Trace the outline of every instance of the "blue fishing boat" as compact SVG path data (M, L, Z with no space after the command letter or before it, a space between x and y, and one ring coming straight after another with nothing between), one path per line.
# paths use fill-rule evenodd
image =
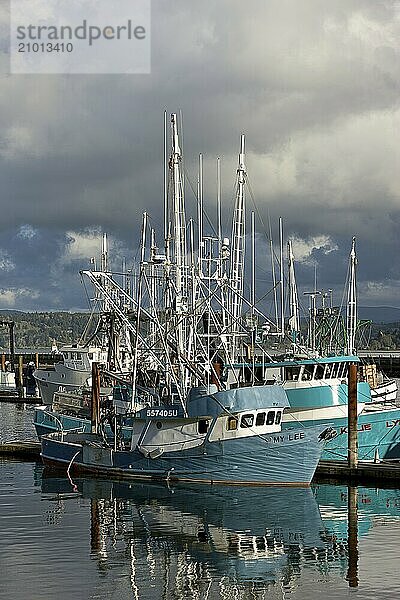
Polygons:
M59 430L91 431L91 423L90 419L91 411L91 388L84 388L74 391L58 391L54 393L51 406L43 405L35 407L34 414L34 426L39 439L44 435ZM118 405L120 412L126 414L131 401L131 385L122 384L116 384L111 387L100 389L100 403L103 410L103 423L107 430L107 437L112 437L113 433L108 421L108 413L110 408ZM127 415L124 420L125 422L125 427L128 427L130 419Z
M264 364L256 363L255 368L263 371L263 377L268 381L275 381L282 384L287 394L290 407L283 416L283 429L302 423L306 427L327 422L331 424L337 435L327 442L322 456L324 460L334 460L347 459L348 447L348 387L347 376L348 364L361 362L355 354L308 358L289 358ZM358 407L358 442L359 456L360 460L389 459L400 459L400 409L391 401L377 402L371 395L371 389L368 381L357 381ZM248 363L234 365L234 368L244 371L250 367Z
M325 424L308 428L293 428L283 433L281 426L282 413L288 405L286 394L281 386L262 386L255 388L240 388L208 394L203 388L191 390L187 403L187 416L170 418L157 415L134 419L131 440L120 440L119 447L107 445L101 435L93 433L56 432L42 437L42 461L50 466L56 465L82 472L133 479L173 480L210 483L269 485L308 485L312 479L326 439L331 433Z
M251 282L250 299L245 296L245 191L247 176L244 160L244 136L241 140L231 238L222 238L220 222L216 234L204 233L202 186L199 182L197 204L197 232L192 219L187 225L179 140L175 115L171 119L171 154L167 166L171 179L165 191L163 253L159 249L149 216L143 215L137 294L134 298L114 281L109 272L84 271L98 294L116 314L130 336L134 357L128 402L123 410L114 397L99 425L106 443L112 444L117 430L122 441L133 453L147 430L146 441L155 426L142 416L178 406L179 418L196 418L199 422L228 418L229 414L211 414L202 406L193 414L188 414L193 390L204 389L203 400L221 394L234 395L237 390L247 390L245 396L249 406L241 405L235 418L240 422L247 410L268 413L270 406L255 406L255 400L261 388L267 399L276 389L283 388L288 399L278 433L300 428L305 429L332 424L337 434L335 439L327 440L323 458L347 457L347 371L349 363L360 362L354 351L354 332L351 327L346 352L335 355L331 352L321 353L314 330L310 332L310 342L306 348L300 344L295 290L291 284L290 303L293 314L290 319L291 354L280 358L269 354L270 340L283 339L285 328L272 323L256 303L255 261L256 257L254 215L251 224ZM399 409L384 402L372 403L370 384L366 380L358 382L359 442L361 458L375 458L378 451L381 458L400 456L398 437ZM70 409L41 407L35 411L35 425L39 436L60 428L62 433L49 438L54 445L63 443L69 430L92 433L87 414ZM174 426L158 418L161 438L165 430L183 427L186 422L178 420ZM354 327L355 298L350 296L348 322ZM134 319L128 319L121 308L121 303L131 306ZM211 441L206 433L196 452L202 452ZM259 423L248 427L247 444L251 431L257 439ZM143 452L136 452L136 464L144 464ZM355 264L354 240L350 259ZM198 182L202 181L202 165L200 161ZM224 448L230 448L232 440L224 440ZM164 456L161 460L164 467L171 464ZM292 263L289 269L291 280L294 276ZM64 458L67 464L71 458L68 452ZM256 448L258 443L255 439L250 441ZM317 312L313 304L312 316ZM195 428L194 421L187 425Z

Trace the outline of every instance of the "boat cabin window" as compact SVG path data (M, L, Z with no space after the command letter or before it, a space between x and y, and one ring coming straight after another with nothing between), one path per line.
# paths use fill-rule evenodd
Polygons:
M324 365L320 364L318 364L316 365L315 376L314 374L315 379L322 379L324 376Z
M198 421L198 432L199 434L203 434L207 433L209 427L209 423L208 420L202 419Z
M227 430L236 430L238 425L238 419L235 417L228 417L227 422Z
M281 413L282 415L281 411L277 411L276 413L275 422L276 425L279 425L281 421Z
M242 414L240 426L243 428L248 428L253 426L254 416L253 414L244 414L243 416Z
M268 411L267 415L266 424L267 425L271 425L274 423L275 417L275 411Z
M338 377L338 373L340 365L340 364L335 363L337 364L332 364L331 369L330 377L332 378L336 378Z
M302 380L309 380L313 379L314 371L314 365L305 365L303 371L302 376Z
M296 366L292 367L287 367L285 371L285 376L286 380L291 381L297 381L299 377L300 370L300 366Z
M261 412L256 415L256 426L260 426L264 425L265 421L266 414L265 412Z

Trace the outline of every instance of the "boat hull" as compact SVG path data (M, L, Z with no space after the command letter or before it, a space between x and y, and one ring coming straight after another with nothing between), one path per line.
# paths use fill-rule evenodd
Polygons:
M336 384L328 383L322 380L318 380L311 382L301 382L294 384L290 387L284 386L286 391L291 408L296 409L324 408L348 404L348 383L340 383ZM359 402L369 402L371 398L370 386L365 382L358 382L357 387L357 393Z
M400 409L392 408L373 411L365 411L358 416L357 424L358 434L358 456L360 460L375 460L378 454L380 459L400 459ZM326 460L347 460L348 450L348 426L347 415L340 418L330 419L330 424L336 432L336 437L327 441L321 459ZM312 421L302 421L306 427L325 423L324 418ZM290 421L283 423L283 430L294 425Z
M383 382L374 388L371 389L371 402L395 402L397 395L398 388L395 380L390 380Z
M114 452L111 448L100 447L86 443L82 445L80 436L55 434L42 437L42 459L45 464L94 474L132 479L174 480L213 484L284 485L302 486L310 484L323 448L324 441L319 436L326 428L325 424L314 427L293 429L268 435L217 442L205 442L200 446L177 452L167 452L156 458L144 457L139 450Z
M72 369L60 363L56 363L54 370L50 370L38 369L33 373L38 387L43 404L47 405L51 405L53 398L55 392L62 391L71 392L77 390L86 384L91 372L84 370Z

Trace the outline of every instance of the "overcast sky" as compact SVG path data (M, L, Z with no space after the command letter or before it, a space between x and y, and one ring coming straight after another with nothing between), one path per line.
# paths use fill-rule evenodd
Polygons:
M182 112L184 125L184 150L188 181L195 184L198 152L205 155L206 203L209 214L215 214L215 157L222 159L224 222L229 223L240 133L246 133L248 175L257 207L267 230L269 218L276 236L278 216L283 217L285 236L293 238L301 290L312 288L315 270L319 289L333 288L339 297L345 278L352 236L357 238L360 304L400 306L400 170L399 133L400 111L400 6L397 1L373 0L203 0L152 0L152 67L150 75L7 75L6 43L2 42L2 71L0 91L0 176L1 184L0 253L0 307L25 310L76 309L88 307L78 270L88 267L90 257L99 254L101 232L108 232L114 266L119 269L124 255L130 266L135 258L142 210L146 209L158 224L160 220L163 189L163 111ZM269 270L265 253L259 250L259 269ZM259 248L263 248L264 233L259 223ZM187 199L193 206L194 198L188 184ZM6 30L6 14L2 12L3 35Z

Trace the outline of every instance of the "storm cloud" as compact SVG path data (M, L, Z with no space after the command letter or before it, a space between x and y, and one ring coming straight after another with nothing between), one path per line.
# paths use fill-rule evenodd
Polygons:
M8 75L6 49L3 45L0 97L0 167L1 189L0 250L0 307L26 310L83 308L88 305L79 279L79 269L87 268L105 230L110 236L112 262L118 269L124 256L130 265L134 262L142 211L146 209L157 224L160 219L163 190L163 111L183 113L184 147L188 203L194 204L190 183L195 187L198 153L204 153L206 205L210 214L215 214L215 157L222 159L224 222L228 230L240 134L246 133L246 161L248 176L260 218L259 231L270 222L276 232L278 216L283 218L285 235L292 238L299 265L298 278L303 289L311 288L317 272L318 286L340 292L346 276L346 263L353 235L357 237L359 293L362 305L399 305L400 157L398 135L400 120L400 9L397 1L355 0L267 0L206 0L200 4L192 0L152 1L152 68L150 75ZM260 269L268 267L260 251ZM8 17L3 9L2 31Z

